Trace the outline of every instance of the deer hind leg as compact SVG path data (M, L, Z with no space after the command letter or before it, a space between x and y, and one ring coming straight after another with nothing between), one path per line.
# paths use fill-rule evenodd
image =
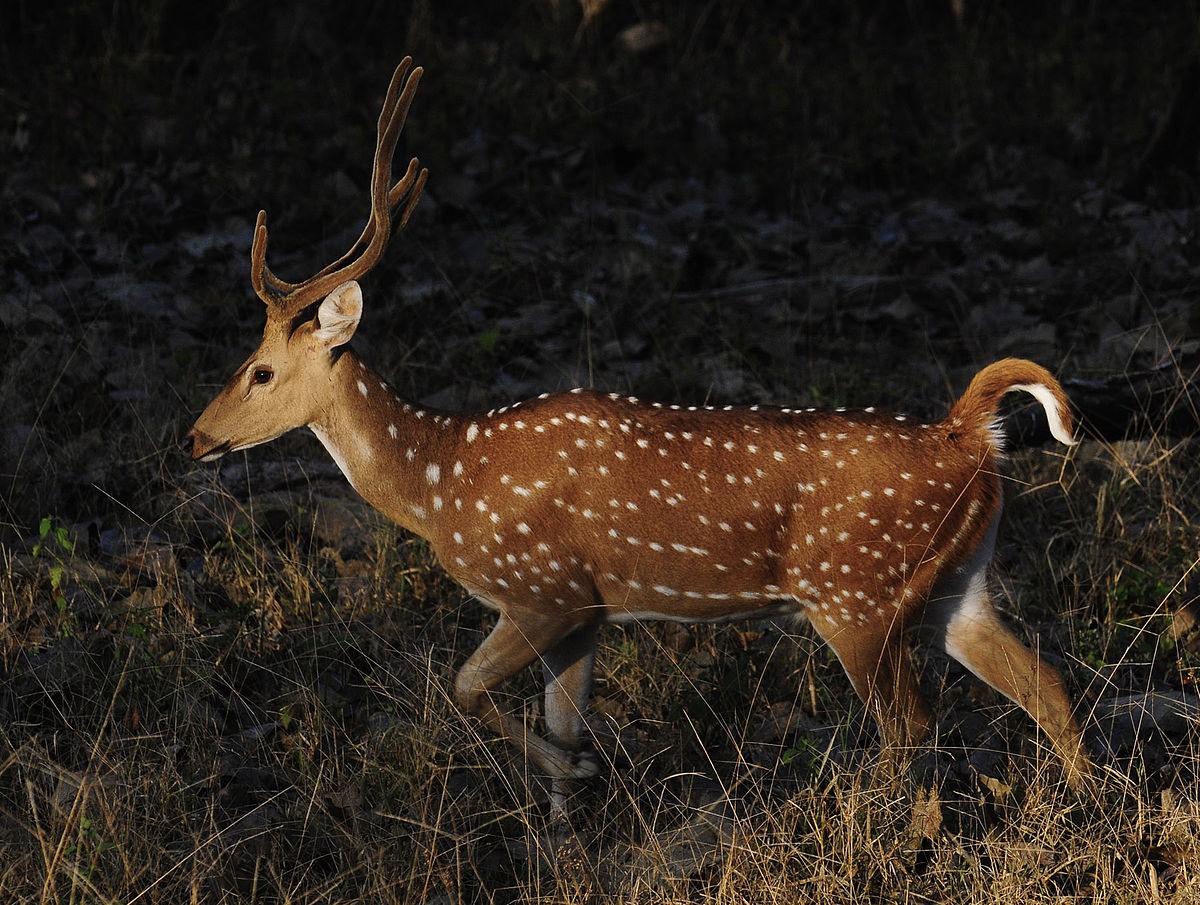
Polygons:
M1064 763L1068 784L1077 789L1093 772L1062 678L1058 672L1022 643L995 613L986 586L986 566L985 562L966 575L966 581L960 593L939 601L936 607L942 642L946 652L986 683L1025 710L1043 731Z
M488 727L522 751L535 766L554 780L585 778L596 774L595 762L580 762L576 755L529 731L525 724L496 702L492 693L504 682L559 645L578 628L573 622L545 618L544 614L518 623L510 613L502 613L494 629L459 671L455 684L455 698L460 709L483 720ZM569 667L564 673L570 676L573 672Z
M860 625L822 626L814 619L816 630L835 652L858 694L875 717L885 740L900 747L906 747L923 741L929 734L932 723L930 712L919 691L899 626Z

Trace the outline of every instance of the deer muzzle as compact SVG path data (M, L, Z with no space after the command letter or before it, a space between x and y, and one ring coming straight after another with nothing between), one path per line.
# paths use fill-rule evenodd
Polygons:
M216 460L229 451L230 447L229 441L220 442L193 427L183 439L181 446L185 453L189 453L193 461L202 461L207 462Z

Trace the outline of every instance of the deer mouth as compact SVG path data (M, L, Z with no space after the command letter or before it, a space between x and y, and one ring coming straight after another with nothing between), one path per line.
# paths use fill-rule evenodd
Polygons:
M191 445L190 453L193 461L208 462L215 461L231 450L232 446L231 442L227 440L219 443L206 435L193 429L185 438L183 444L185 451L188 451L188 445Z

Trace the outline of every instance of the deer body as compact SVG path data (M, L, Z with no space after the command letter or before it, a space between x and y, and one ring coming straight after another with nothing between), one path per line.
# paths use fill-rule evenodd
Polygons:
M985 584L1002 501L994 420L998 400L1011 389L1028 390L1042 403L1056 438L1072 443L1069 406L1057 382L1041 366L1011 358L982 369L944 421L926 425L881 412L666 406L578 389L472 415L432 412L404 402L346 346L361 318L360 262L332 265L307 284L284 284L264 267L266 233L261 214L254 254L254 283L269 308L263 343L206 409L189 435L194 458L208 460L306 425L319 437L355 489L384 515L427 539L447 572L499 615L496 627L461 670L455 683L458 704L520 747L557 782L592 775L596 766L578 755L599 624L650 619L714 622L776 612L803 616L832 648L889 737L911 744L926 736L931 723L903 647L903 632L922 624L965 666L1028 711L1052 741L1074 781L1090 768L1058 674L1021 643L993 612ZM368 240L367 269L383 248L397 201L422 183L413 161L400 185L387 192L390 152L420 70L400 94L401 64L380 119L371 222L359 244ZM531 734L490 692L535 661L545 670L547 739Z
M923 598L943 571L957 567L978 544L1001 498L998 477L990 471L991 445L977 436L947 443L947 426L917 424L874 412L832 413L750 408L719 410L645 405L633 398L576 390L478 414L446 414L418 409L393 394L381 379L349 352L333 396L336 415L314 423L314 430L355 487L373 507L430 542L447 572L487 602L520 595L531 607L560 609L581 623L649 618L708 621L782 608L808 609L824 624L892 622L907 599ZM864 592L842 602L845 589Z

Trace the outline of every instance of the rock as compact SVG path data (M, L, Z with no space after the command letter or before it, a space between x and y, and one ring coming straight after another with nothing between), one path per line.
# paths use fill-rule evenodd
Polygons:
M335 550L344 560L361 556L371 533L372 527L378 518L371 509L364 504L342 499L324 497L317 500L313 513L313 533L318 542Z
M1121 696L1100 701L1095 708L1095 722L1111 752L1129 751L1140 740L1155 736L1171 742L1180 742L1200 725L1200 696L1186 692L1149 692L1142 694Z
M627 874L630 890L650 888L668 890L681 881L686 881L697 876L720 855L722 848L731 842L737 820L735 803L725 794L713 788L693 810L692 817L680 826L657 833L646 841L643 847L630 857Z

